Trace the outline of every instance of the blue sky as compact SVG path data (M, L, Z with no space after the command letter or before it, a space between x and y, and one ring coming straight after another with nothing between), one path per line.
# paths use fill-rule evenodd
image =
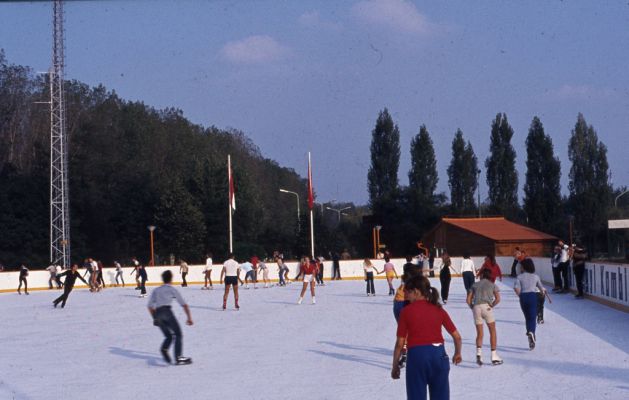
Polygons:
M260 148L263 155L306 176L308 150L312 152L313 177L318 199L366 203L371 134L378 112L386 106L401 130L400 184L408 184L410 140L425 123L434 142L440 179L438 190L449 193L446 170L451 158L451 141L459 127L483 164L488 154L491 121L498 112L506 112L515 133L512 143L516 149L521 191L524 184L525 140L532 117L539 116L562 163L562 190L566 193L569 168L567 143L580 111L607 146L613 185L629 185L629 165L626 161L629 135L629 1L411 1L393 0L327 1L178 1L82 1L66 3L66 76L93 85L101 83L127 100L140 100L157 108L178 107L195 123L243 130ZM47 2L0 3L0 44L10 62L32 66L38 72L50 68L52 5ZM483 174L480 191L485 198L487 189Z

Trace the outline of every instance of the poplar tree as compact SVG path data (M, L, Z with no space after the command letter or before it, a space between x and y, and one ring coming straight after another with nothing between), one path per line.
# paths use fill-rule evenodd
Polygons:
M609 168L607 158L607 148L603 143L599 142L597 134L593 127L587 124L583 116L580 112L569 142L569 158L572 163L569 176L570 206L575 218L576 237L593 250L597 243L603 242L608 210L610 206L612 189L609 183Z
M409 173L409 186L413 195L420 204L430 205L434 205L434 196L438 181L438 176L436 166L436 160L433 143L425 125L421 125L419 133L411 140L411 169Z
M487 173L486 177L489 191L490 212L501 214L507 217L511 217L515 216L518 208L518 198L517 194L518 186L518 176L515 166L515 162L516 154L511 142L514 132L508 122L506 114L500 112L492 123L490 149L490 154L485 163Z
M477 158L470 142L465 143L462 131L458 129L452 143L452 157L451 162L447 170L448 176L448 182L450 190L450 196L452 211L457 214L471 213L475 207L474 195L478 186L477 175L476 171L478 170Z
M381 206L394 202L398 191L398 174L400 154L399 133L398 127L394 122L386 107L378 116L375 127L372 131L372 140L370 148L371 152L371 164L368 173L368 187L370 204L375 211Z
M553 144L550 136L545 134L544 128L538 117L534 117L532 121L526 141L527 151L526 170L526 182L524 188L524 210L528 218L528 223L533 227L545 232L557 232L561 206L560 181L560 161L554 154Z

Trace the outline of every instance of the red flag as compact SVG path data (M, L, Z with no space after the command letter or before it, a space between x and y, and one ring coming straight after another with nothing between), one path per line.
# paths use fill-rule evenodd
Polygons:
M308 153L308 205L310 210L312 210L314 206L314 197L313 192L312 175L311 166L310 153Z
M230 156L228 156L228 169L229 191L229 204L232 210L236 211L235 194L234 185L234 181L231 167Z

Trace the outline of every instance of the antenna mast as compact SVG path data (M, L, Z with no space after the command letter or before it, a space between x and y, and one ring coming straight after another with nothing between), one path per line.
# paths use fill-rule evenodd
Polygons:
M65 62L64 49L63 0L55 0L53 4L53 51L52 68L50 72L51 115L50 182L50 258L51 264L69 268L70 264L70 242L68 172L68 142L67 138L64 93L64 66Z

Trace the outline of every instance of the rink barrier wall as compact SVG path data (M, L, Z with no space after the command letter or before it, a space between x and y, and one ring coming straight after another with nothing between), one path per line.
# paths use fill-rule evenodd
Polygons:
M587 298L629 313L629 283L627 278L629 274L629 265L599 262L587 262L584 280L584 287ZM363 260L340 260L340 270L342 279L349 280L359 280L364 279ZM173 284L177 285L181 284L181 276L179 272L179 266L158 266L154 267L146 267L148 277L147 286L154 286L161 285L161 273L166 270L171 270L174 275ZM35 270L29 273L28 280L29 290L48 290L49 271ZM19 271L0 272L0 293L7 292L16 292L19 282ZM550 264L550 258L533 257L537 272L544 283L553 286L552 268ZM187 280L190 285L204 285L204 265L190 265ZM497 257L495 261L499 264L504 277L509 275L513 261L513 257ZM103 268L105 284L109 286L114 285L116 272L114 268ZM453 277L460 276L461 257L452 257L451 273ZM135 282L131 267L123 267L123 274L126 284L133 286ZM269 279L273 282L278 282L278 271L277 264L269 261ZM213 284L219 284L222 264L213 264L212 279ZM289 269L289 277L294 279L298 270L298 261L291 261L285 263ZM324 280L330 280L332 273L332 261L327 259L324 263ZM406 259L391 259L397 272L400 277ZM433 269L437 277L442 266L441 259L435 259ZM574 275L570 266L569 281L571 289L576 290ZM372 260L376 269L383 270L384 260ZM483 257L471 257L478 269L482 265ZM79 280L76 288L88 288ZM384 274L376 275L376 279L386 279ZM258 284L262 282L262 277L259 273ZM425 269L428 269L428 261L425 261ZM85 273L85 269L80 269L81 274ZM240 277L244 279L242 272Z

